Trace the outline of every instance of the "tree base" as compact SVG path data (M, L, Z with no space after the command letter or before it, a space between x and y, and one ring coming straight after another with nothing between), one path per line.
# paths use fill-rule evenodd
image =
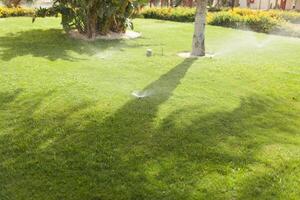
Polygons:
M216 55L208 53L207 53L203 56L196 56L191 54L191 52L181 52L177 54L179 57L186 58L211 58L211 59Z
M124 33L119 33L111 32L105 35L98 35L92 38L89 38L87 35L79 33L77 30L71 30L69 33L70 37L75 38L73 39L78 39L88 41L92 41L100 39L103 40L114 40L129 39L133 39L137 38L141 36L141 33L136 32L132 31L127 31Z

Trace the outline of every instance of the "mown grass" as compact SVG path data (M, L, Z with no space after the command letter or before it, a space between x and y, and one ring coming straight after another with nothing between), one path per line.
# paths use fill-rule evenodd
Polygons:
M300 117L300 39L267 35L208 26L207 35L207 50L216 54L215 58L183 59L177 56L177 52L190 50L193 24L136 19L135 28L143 34L141 38L129 41L107 41L85 42L71 39L64 34L59 25L59 19L51 18L39 19L33 25L30 18L9 18L0 21L0 200L42 199L53 200L156 199L300 199ZM137 99L131 96L133 90L145 90L152 95L143 99ZM145 54L148 48L153 49L154 56L147 58Z

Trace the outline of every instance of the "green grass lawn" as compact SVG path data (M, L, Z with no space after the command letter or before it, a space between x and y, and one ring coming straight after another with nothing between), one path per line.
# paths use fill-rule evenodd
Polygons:
M209 26L207 28L207 51L216 54L215 58L185 59L176 56L178 52L190 50L193 24L138 19L134 21L136 30L142 33L142 37L136 40L83 42L71 39L61 30L59 19L52 18L39 19L33 25L30 18L0 18L0 200L66 200L167 199L171 200L200 199L300 199L300 39L267 35ZM146 99L136 99L130 93L136 90L143 90L150 94ZM153 49L154 56L147 58L145 54L148 48Z

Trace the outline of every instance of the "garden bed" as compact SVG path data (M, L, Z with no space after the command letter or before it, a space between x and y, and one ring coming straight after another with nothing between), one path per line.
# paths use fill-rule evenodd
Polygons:
M289 36L300 37L295 31L289 28L291 26L286 26L286 24L291 23L295 24L300 22L300 13L291 11L281 11L275 10L265 11L261 11L246 9L235 8L234 10L223 10L219 12L209 12L207 16L207 24L212 25L234 28L238 29L251 30L258 32L277 34L281 34ZM195 14L195 8L183 8L180 7L176 8L145 8L140 14L141 17L148 18L158 19L182 22L193 22Z

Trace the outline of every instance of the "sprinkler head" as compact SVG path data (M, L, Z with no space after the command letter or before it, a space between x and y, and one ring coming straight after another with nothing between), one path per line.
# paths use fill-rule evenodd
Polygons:
M147 57L151 57L153 52L152 53L152 49L147 49L146 54Z
M152 92L146 91L134 91L130 94L133 96L138 99L142 99L147 97L152 94L150 93Z
M206 54L206 55L209 59L213 59L215 55L213 54Z

